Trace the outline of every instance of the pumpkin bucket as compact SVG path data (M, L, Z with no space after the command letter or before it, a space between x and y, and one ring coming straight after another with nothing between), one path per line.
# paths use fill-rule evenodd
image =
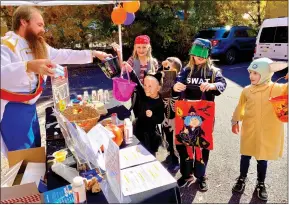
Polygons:
M126 69L127 77L128 75L128 80L124 79L122 75L124 73L122 72L121 71L121 75L122 76L113 78L113 95L115 99L121 102L125 102L129 100L130 99L135 87L137 84L133 82L130 81L130 79L128 71Z
M269 101L270 101L272 105L276 115L280 121L285 123L288 122L288 95L277 96L272 98L271 93L272 95L272 90L276 82L285 77L281 77L276 81L272 87L270 92L270 96Z

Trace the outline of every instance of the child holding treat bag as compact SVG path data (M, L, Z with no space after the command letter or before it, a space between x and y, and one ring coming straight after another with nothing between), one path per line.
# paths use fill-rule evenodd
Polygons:
M192 180L192 173L196 177L201 191L207 191L208 187L207 185L206 170L210 151L213 147L213 139L214 111L215 106L214 102L214 98L222 93L225 89L227 84L219 69L214 67L209 57L211 49L211 42L205 39L197 38L193 43L189 53L190 57L190 61L186 67L182 69L177 78L176 83L173 87L173 96L184 95L186 100L177 101L175 106L176 112L176 126L175 130L176 136L176 146L180 156L180 171L182 176L178 181L178 185L182 187Z
M149 36L145 35L140 35L135 38L134 47L134 49L132 55L128 60L123 62L122 64L122 68L127 70L131 73L132 70L134 70L136 75L139 79L141 84L145 83L144 82L144 78L147 72L151 70L151 71L155 72L158 68L158 63L156 59L152 56L152 47L151 45ZM137 109L138 111L138 104L139 100L137 95L136 94L137 92L135 91L131 99L132 99L132 105L135 118L137 118L138 114ZM112 45L114 49L118 54L119 57L120 55L120 50L119 46L115 43ZM130 78L132 78L131 74L130 73ZM137 83L137 80L133 82Z
M177 75L182 67L182 64L180 60L176 57L169 57L164 61L162 63L162 69L165 75L164 78L164 84L160 92L161 95L164 103L165 109L164 116L165 118L162 124L162 129L168 143L168 150L169 154L166 159L165 161L168 165L168 170L173 173L177 172L179 168L179 163L178 154L176 150L174 140L175 118L175 101L179 98L177 97L172 97L172 87L175 83L175 80Z
M134 122L134 134L140 141L149 152L155 156L159 146L161 143L161 137L160 132L157 125L162 123L164 119L164 107L163 102L159 94L159 92L163 83L163 73L159 72L156 73L152 72L148 72L144 78L144 85L141 84L134 71L131 73L132 78L137 84L136 92L139 97L138 107L136 111L137 111L138 115Z
M274 71L276 67L280 67L280 63L274 62L268 58L260 58L252 62L248 68L251 84L243 89L237 106L233 114L232 121L232 132L235 134L239 134L239 122L242 121L240 148L241 155L240 166L240 174L235 184L232 189L233 191L241 193L244 191L251 157L255 157L257 161L257 184L256 186L258 198L265 201L269 198L265 186L265 181L267 169L267 160L276 160L282 156L284 144L284 126L280 120L277 117L269 99L271 96L279 96L288 93L288 83L284 84L272 83L271 80ZM284 63L284 68L288 66L288 63ZM288 108L284 108L287 113L288 118ZM288 73L285 78L288 79Z

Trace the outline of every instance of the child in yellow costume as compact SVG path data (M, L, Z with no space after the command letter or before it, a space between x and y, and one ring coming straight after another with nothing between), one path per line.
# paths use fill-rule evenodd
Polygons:
M273 83L271 79L274 73L273 71L276 64L268 58L260 58L252 62L248 68L251 84L243 89L237 106L233 114L232 123L232 131L235 135L239 133L239 122L242 121L240 148L241 155L240 170L240 175L232 190L234 191L242 193L244 190L251 157L255 157L257 161L257 178L258 182L256 187L258 196L259 199L266 201L268 197L264 183L267 169L267 160L276 160L282 156L284 141L284 125L275 115L273 107L269 101L270 93L273 86L272 95L273 97L283 95L287 92L288 83L285 84ZM285 68L288 65L284 64Z

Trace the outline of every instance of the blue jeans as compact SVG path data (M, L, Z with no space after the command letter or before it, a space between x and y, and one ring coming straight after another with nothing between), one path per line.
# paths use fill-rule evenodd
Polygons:
M267 160L257 160L257 178L258 182L264 182L266 177L267 165ZM247 177L248 169L249 169L251 156L241 155L240 170L240 175L243 177Z

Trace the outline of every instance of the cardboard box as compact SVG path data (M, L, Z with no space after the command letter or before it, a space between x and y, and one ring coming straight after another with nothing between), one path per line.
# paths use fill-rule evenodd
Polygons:
M30 183L19 185L28 162L42 163L46 163L45 147L40 147L38 148L34 148L9 152L8 151L9 170L7 174L2 178L1 183L1 203L42 203L42 196L39 192L36 183Z

